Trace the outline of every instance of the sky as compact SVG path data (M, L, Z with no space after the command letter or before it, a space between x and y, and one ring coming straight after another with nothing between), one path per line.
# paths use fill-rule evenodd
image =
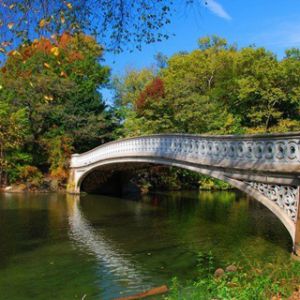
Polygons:
M162 42L148 45L143 45L141 52L137 50L132 53L125 51L119 54L105 53L103 62L111 67L112 76L120 75L124 75L126 70L131 69L140 69L144 67L151 67L155 62L154 55L161 51L164 55L170 56L179 51L190 51L197 48L197 42L199 38L214 34L227 39L229 43L235 43L240 47L244 47L250 45L263 46L277 54L279 58L283 58L285 49L293 47L300 47L300 0L194 0L199 1L199 5L195 5L193 9L188 9L182 4L177 6L177 12L175 12L171 20L171 24L167 29L172 36L167 40ZM112 103L113 92L104 88L102 92L104 98L108 104Z

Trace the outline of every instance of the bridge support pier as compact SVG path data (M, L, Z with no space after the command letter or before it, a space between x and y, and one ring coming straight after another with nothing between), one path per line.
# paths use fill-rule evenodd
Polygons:
M300 258L300 187L298 187L298 206L297 217L295 229L295 237L294 252L296 256Z
M76 172L76 171L72 169L71 169L68 180L67 187L67 193L72 194L80 194L80 191L78 187L77 188L76 175L75 176Z

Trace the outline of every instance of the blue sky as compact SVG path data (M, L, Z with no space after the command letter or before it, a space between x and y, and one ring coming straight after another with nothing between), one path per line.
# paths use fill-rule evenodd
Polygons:
M177 11L172 18L172 22L167 31L176 35L165 41L149 45L144 45L142 51L134 51L132 54L127 51L117 55L110 53L104 54L105 63L111 67L112 71L112 75L123 75L126 69L149 67L154 64L154 56L157 52L161 52L168 56L180 51L189 51L197 48L197 41L200 37L215 34L225 38L231 43L237 43L239 47L247 46L251 44L258 46L263 46L274 52L281 58L284 54L284 50L291 47L300 47L300 0L206 0L207 6L203 5L205 0L198 0L200 5L195 5L193 10L185 8L184 4L178 5ZM103 90L104 99L109 103L111 102L112 94L109 90Z

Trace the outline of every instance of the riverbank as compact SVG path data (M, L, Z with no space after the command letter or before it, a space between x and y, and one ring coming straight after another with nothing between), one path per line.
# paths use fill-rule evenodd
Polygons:
M0 192L5 193L56 193L66 193L66 186L59 183L59 182L55 180L51 180L47 179L49 180L44 180L43 183L39 184L34 184L25 182L15 183L13 184L0 187Z
M235 188L231 187L228 183L207 176L203 176L199 174L195 174L192 178L190 173L183 177L175 177L168 174L159 174L159 176L141 176L138 172L124 184L125 183L119 183L123 185L122 190L126 190L128 194L136 193L134 194L145 195L153 192L162 191L182 191L187 190L218 191L234 190ZM0 192L11 193L29 193L33 192L46 193L51 193L56 192L63 193L67 193L66 183L45 176L38 184L34 184L31 182L20 182L0 187ZM101 186L97 181L93 183L95 186L99 185L98 189L91 190L91 193L106 194L105 189L101 191ZM114 190L118 189L117 185Z
M300 263L291 259L279 266L276 262L263 264L262 262L254 262L249 260L247 264L236 267L232 265L226 267L215 269L214 258L211 254L206 255L200 254L198 260L198 278L192 282L182 283L174 277L169 293L164 300L177 300L182 299L195 300L214 299L259 300L282 300L286 299L291 300L300 300Z

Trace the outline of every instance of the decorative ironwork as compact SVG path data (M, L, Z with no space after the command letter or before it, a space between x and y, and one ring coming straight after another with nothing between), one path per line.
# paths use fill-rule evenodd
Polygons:
M298 188L294 186L277 185L260 183L254 182L247 182L251 187L258 191L265 196L270 200L274 202L281 208L286 212L290 219L295 223L297 218L298 204Z

